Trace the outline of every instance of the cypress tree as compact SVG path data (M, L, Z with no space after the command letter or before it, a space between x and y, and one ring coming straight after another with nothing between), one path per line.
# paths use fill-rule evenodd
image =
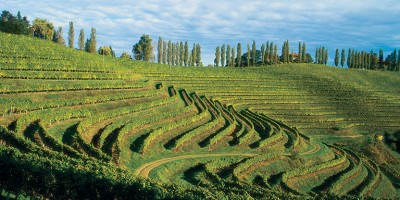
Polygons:
M226 53L225 55L226 48L225 50L225 44L223 44L221 48L221 66L224 67L225 65L225 57Z
M164 39L163 41L163 49L162 60L163 64L167 64L167 54L168 56L167 49L167 43Z
M219 66L220 58L220 47L218 47L220 46L216 47L216 51L215 55L214 66L218 67Z
M242 54L242 48L240 43L238 43L237 48L237 57L236 55L237 59L237 66L240 67L241 67L242 61L241 62Z
M79 48L81 51L85 50L85 44L84 46L85 42L85 38L84 29L81 29L80 31L78 44Z
M163 42L161 37L159 37L158 42L158 51L157 60L160 65L162 63L163 53L162 55L163 51Z
M168 52L167 57L167 64L170 65L171 65L172 61L172 54L173 52L172 47L172 43L169 39L168 43L167 52Z
M189 48L188 43L186 40L184 47L184 65L187 66L189 65Z
M298 63L302 63L303 62L302 57L303 59L302 52L302 46L301 42L299 42L298 51Z
M307 59L306 56L307 58L306 53L307 55L306 50L306 45L303 41L302 50L302 62L308 62L306 61Z
M68 44L70 48L73 48L74 46L74 36L75 32L74 34L74 28L72 20L70 23L69 21L69 27L68 40Z
M250 66L251 52L250 46L248 43L247 48L247 66L249 67Z
M315 57L315 63L319 64L319 48L316 48Z
M92 27L91 29L90 42L90 53L94 53L98 52L96 50L97 44L96 33L96 29Z
M344 66L346 57L345 53L345 49L342 49L341 54L341 62L340 62L342 69Z
M250 63L254 66L257 64L256 61L257 63L256 58L256 51L257 51L256 47L256 43L253 39L252 48L252 63Z
M336 67L338 67L339 63L339 49L336 49L335 54L334 62Z
M265 51L265 44L262 44L261 49L261 64L264 65Z
M201 55L201 48L200 44L197 44L196 47L196 51L197 49L196 54L196 65L198 66L202 66Z
M231 50L231 56L232 56L231 61L231 65L233 68L236 64L235 55L235 46L233 46Z
M229 44L227 45L226 54L226 66L229 66L227 67L231 66L231 58L230 54L231 52L231 48Z

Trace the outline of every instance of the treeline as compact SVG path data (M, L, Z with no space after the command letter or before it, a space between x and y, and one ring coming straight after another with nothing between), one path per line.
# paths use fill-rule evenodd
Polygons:
M157 58L157 62L160 64L164 64L182 66L202 66L201 55L201 48L200 44L194 43L191 51L189 51L189 45L187 41L183 42L182 41L178 42L174 42L170 40L168 42L160 37L159 37L158 41Z
M282 47L282 52L280 56L278 54L278 46L272 42L268 41L262 44L259 50L254 39L252 45L247 44L247 52L242 54L242 47L241 42L231 48L230 44L226 45L218 46L217 45L215 53L214 66L224 66L241 67L246 66L269 65L283 63L312 63L313 60L310 54L306 53L306 43L299 43L299 53L290 52L289 40L285 41ZM237 49L237 53L235 53L235 49Z
M247 44L247 51L242 54L242 47L241 43L237 43L237 47L223 44L222 46L217 46L215 51L214 66L228 66L237 67L270 65L284 63L311 63L328 65L329 57L328 49L323 46L316 48L314 60L311 55L307 52L306 43L299 42L297 54L293 50L290 53L290 45L287 39L282 46L281 55L278 55L278 50L277 45L269 41L264 44L262 44L260 49L257 49L256 43L253 39L252 45ZM346 59L346 50L344 49L340 50L336 48L334 60L334 65L337 67L344 67L346 64L348 68L379 70L399 71L400 65L400 51L395 50L384 59L383 52L381 48L378 54L372 51L368 52L364 51L357 51L349 48ZM237 54L235 54L235 49L237 49Z

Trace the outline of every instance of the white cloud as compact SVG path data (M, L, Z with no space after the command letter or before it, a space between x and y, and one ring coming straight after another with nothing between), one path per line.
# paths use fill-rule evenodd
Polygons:
M239 42L249 43L254 39L259 44L268 40L273 40L280 47L283 40L288 39L295 44L300 40L309 44L308 51L313 54L315 47L323 45L331 49L338 48L358 47L367 49L379 47L392 48L394 44L398 45L400 40L396 30L400 29L399 17L400 5L393 0L366 0L362 1L332 0L317 1L307 0L302 1L292 0L255 0L251 1L229 0L158 0L138 1L118 0L105 2L101 1L77 0L56 2L48 0L25 1L21 0L2 0L0 4L0 8L16 13L19 9L23 15L27 15L31 21L36 17L46 18L54 22L55 26L63 26L65 34L67 33L69 20L74 22L76 33L81 28L85 28L86 36L90 34L90 27L96 27L98 38L111 45L119 53L130 50L133 44L143 33L150 34L155 41L160 36L168 40L180 41L187 40L191 43L198 42L202 45L205 59L212 58L216 46L225 43L235 45ZM211 63L213 59L205 60L205 63Z

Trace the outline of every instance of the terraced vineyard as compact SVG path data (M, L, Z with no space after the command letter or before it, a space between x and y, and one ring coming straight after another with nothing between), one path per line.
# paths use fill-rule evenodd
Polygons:
M127 60L115 60L85 53L36 39L0 33L0 103L0 161L1 173L0 188L5 192L48 198L71 198L70 193L61 191L79 191L79 198L101 197L106 198L123 198L127 195L150 198L219 198L223 197L242 198L248 197L259 198L292 198L318 195L322 197L350 195L383 198L399 198L398 179L382 171L380 166L371 159L336 143L319 140L317 135L334 134L341 137L361 133L362 138L368 138L371 130L395 130L399 128L400 98L399 75L382 72L340 70L317 66L296 65L241 69L224 69L164 66ZM46 184L31 187L36 182ZM77 181L78 177L85 177L84 181ZM104 189L102 183L110 188Z

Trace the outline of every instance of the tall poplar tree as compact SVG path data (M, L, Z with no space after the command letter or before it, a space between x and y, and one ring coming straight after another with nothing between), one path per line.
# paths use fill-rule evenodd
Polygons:
M163 41L163 47L162 62L163 64L167 64L167 54L168 56L167 49L167 43L164 39Z
M196 45L194 42L192 52L192 56L191 60L193 60L191 62L193 66L196 66L197 50Z
M68 40L68 44L70 48L73 48L74 46L74 34L75 36L73 23L71 20L69 23L69 27Z
M274 59L275 51L273 42L271 42L270 45L269 61L269 65L270 64L274 63L275 57Z
M184 58L184 54L185 56L184 51L184 46L183 42L180 42L179 47L179 53L180 51L179 56L180 56L179 61L179 65L182 66L183 66Z
M379 68L381 69L385 68L383 66L383 52L381 48L379 51Z
M197 51L196 62L197 66L202 66L202 61L201 52L201 48L200 44L198 44L196 45Z
M169 39L167 49L167 64L170 65L171 65L172 61L172 52L173 54L172 47L172 43Z
M269 41L267 41L265 48L265 49L264 64L268 64L269 56L269 50L270 52L269 47Z
M224 67L225 65L225 59L226 53L225 55L226 49L225 48L225 44L223 44L221 48L221 66Z
M85 50L85 44L84 46L85 42L85 38L84 29L81 29L80 31L78 44L79 48L81 51Z
M218 67L219 66L220 58L220 47L218 46L217 45L216 49L214 62L214 66Z
M248 43L247 48L247 66L249 67L250 66L251 52L250 46Z
M251 63L254 67L256 64L256 54L257 50L256 47L256 43L253 39L251 54L252 63Z
M339 64L339 49L336 49L335 54L334 63L337 68Z
M97 47L96 31L96 29L92 27L91 30L90 40L89 51L91 53L97 53L96 47Z
M398 52L398 56L397 63L396 71L400 71L400 49Z
M342 49L341 54L341 62L340 62L342 69L344 67L346 56L345 49Z
M179 42L176 42L175 47L175 65L179 65L180 59L179 53L180 51L179 46Z
M265 53L265 44L262 44L261 49L261 64L264 65Z
M229 66L227 67L231 66L231 58L230 54L231 52L231 48L229 44L227 45L226 54L226 66Z
M242 61L241 59L242 55L242 48L240 43L238 43L237 48L237 57L236 55L237 59L237 66L240 67L241 67Z
M171 45L172 49L171 56L171 65L175 65L175 45L172 41Z
M90 39L87 38L84 46L84 50L87 52L90 52Z
M278 47L276 43L274 46L273 60L273 64L276 64L278 61Z
M158 41L158 45L157 49L158 47L158 51L157 60L160 65L162 63L163 53L163 41L161 37L159 37Z
M298 63L302 63L303 62L302 57L303 59L302 52L302 46L301 42L299 42L298 51Z
M189 46L187 41L186 40L184 47L184 65L187 66L189 65Z
M235 46L233 46L231 50L231 65L233 68L236 64L236 60L235 55L236 55L235 52Z
M303 42L302 47L302 62L307 62L307 59L306 46L305 42Z
M328 51L328 49L325 50L324 60L324 64L327 65L329 57L328 54L329 56Z
M348 68L349 68L353 67L350 65L352 65L351 60L351 50L349 47L347 58L347 64Z

